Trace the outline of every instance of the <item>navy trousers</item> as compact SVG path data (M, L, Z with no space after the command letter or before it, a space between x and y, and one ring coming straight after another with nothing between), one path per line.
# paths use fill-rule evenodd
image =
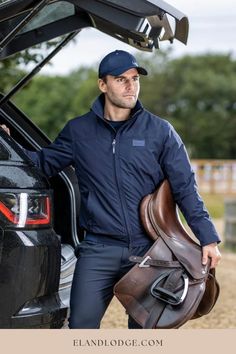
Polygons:
M83 240L79 247L79 253L72 283L70 309L69 328L86 329L96 329L100 328L100 323L113 296L113 288L116 282L135 265L128 260L129 256L134 255L143 256L147 251L151 245L140 246L132 248L124 247L120 245L111 245L89 240ZM129 316L128 321L128 328L140 328L142 327Z

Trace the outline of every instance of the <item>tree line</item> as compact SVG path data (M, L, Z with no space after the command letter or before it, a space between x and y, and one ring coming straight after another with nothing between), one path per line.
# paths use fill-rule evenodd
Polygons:
M140 98L145 108L170 122L181 136L186 145L191 158L203 158L236 159L236 141L235 137L236 127L236 61L231 54L216 54L190 55L177 58L173 58L171 53L158 51L147 59L142 52L139 56L139 60L148 70L150 74L146 77L141 77L141 87ZM52 76L38 75L22 90L12 100L37 124L53 139L67 120L87 112L93 101L99 93L97 86L97 70L93 67L80 67L79 69L65 76ZM9 64L7 68L0 67L1 91L7 91L15 78L23 74L16 65Z

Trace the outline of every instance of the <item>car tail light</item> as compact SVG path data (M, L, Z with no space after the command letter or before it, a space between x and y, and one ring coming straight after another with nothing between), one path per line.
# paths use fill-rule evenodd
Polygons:
M25 193L27 192L13 193L8 192L6 193L0 193L0 213L4 215L7 220L10 224L20 228L25 227L30 225L34 226L45 225L49 225L51 222L51 199L49 195L45 193Z

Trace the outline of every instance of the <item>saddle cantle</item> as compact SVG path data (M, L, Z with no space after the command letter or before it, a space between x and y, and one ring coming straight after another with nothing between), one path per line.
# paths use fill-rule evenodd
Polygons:
M143 257L131 256L130 260L137 264L114 286L114 293L130 315L144 328L178 328L189 320L209 313L217 300L219 293L219 285L215 277L215 270L209 268L209 263L205 266L201 264L202 254L201 247L191 238L181 223L168 181L165 179L157 191L144 197L140 206L140 215L142 223L148 235L155 241L153 245Z

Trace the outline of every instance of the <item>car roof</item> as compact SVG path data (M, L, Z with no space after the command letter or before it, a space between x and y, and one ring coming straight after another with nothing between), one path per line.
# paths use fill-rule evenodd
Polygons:
M159 47L159 41L164 40L172 41L176 39L186 44L188 36L188 18L181 12L165 2L161 0L135 0L135 7L134 2L125 0L23 0L0 0L0 59L11 55L25 49L57 37L66 34L90 27L95 28L117 39L142 50L151 51ZM173 23L169 21L169 17L173 19Z

